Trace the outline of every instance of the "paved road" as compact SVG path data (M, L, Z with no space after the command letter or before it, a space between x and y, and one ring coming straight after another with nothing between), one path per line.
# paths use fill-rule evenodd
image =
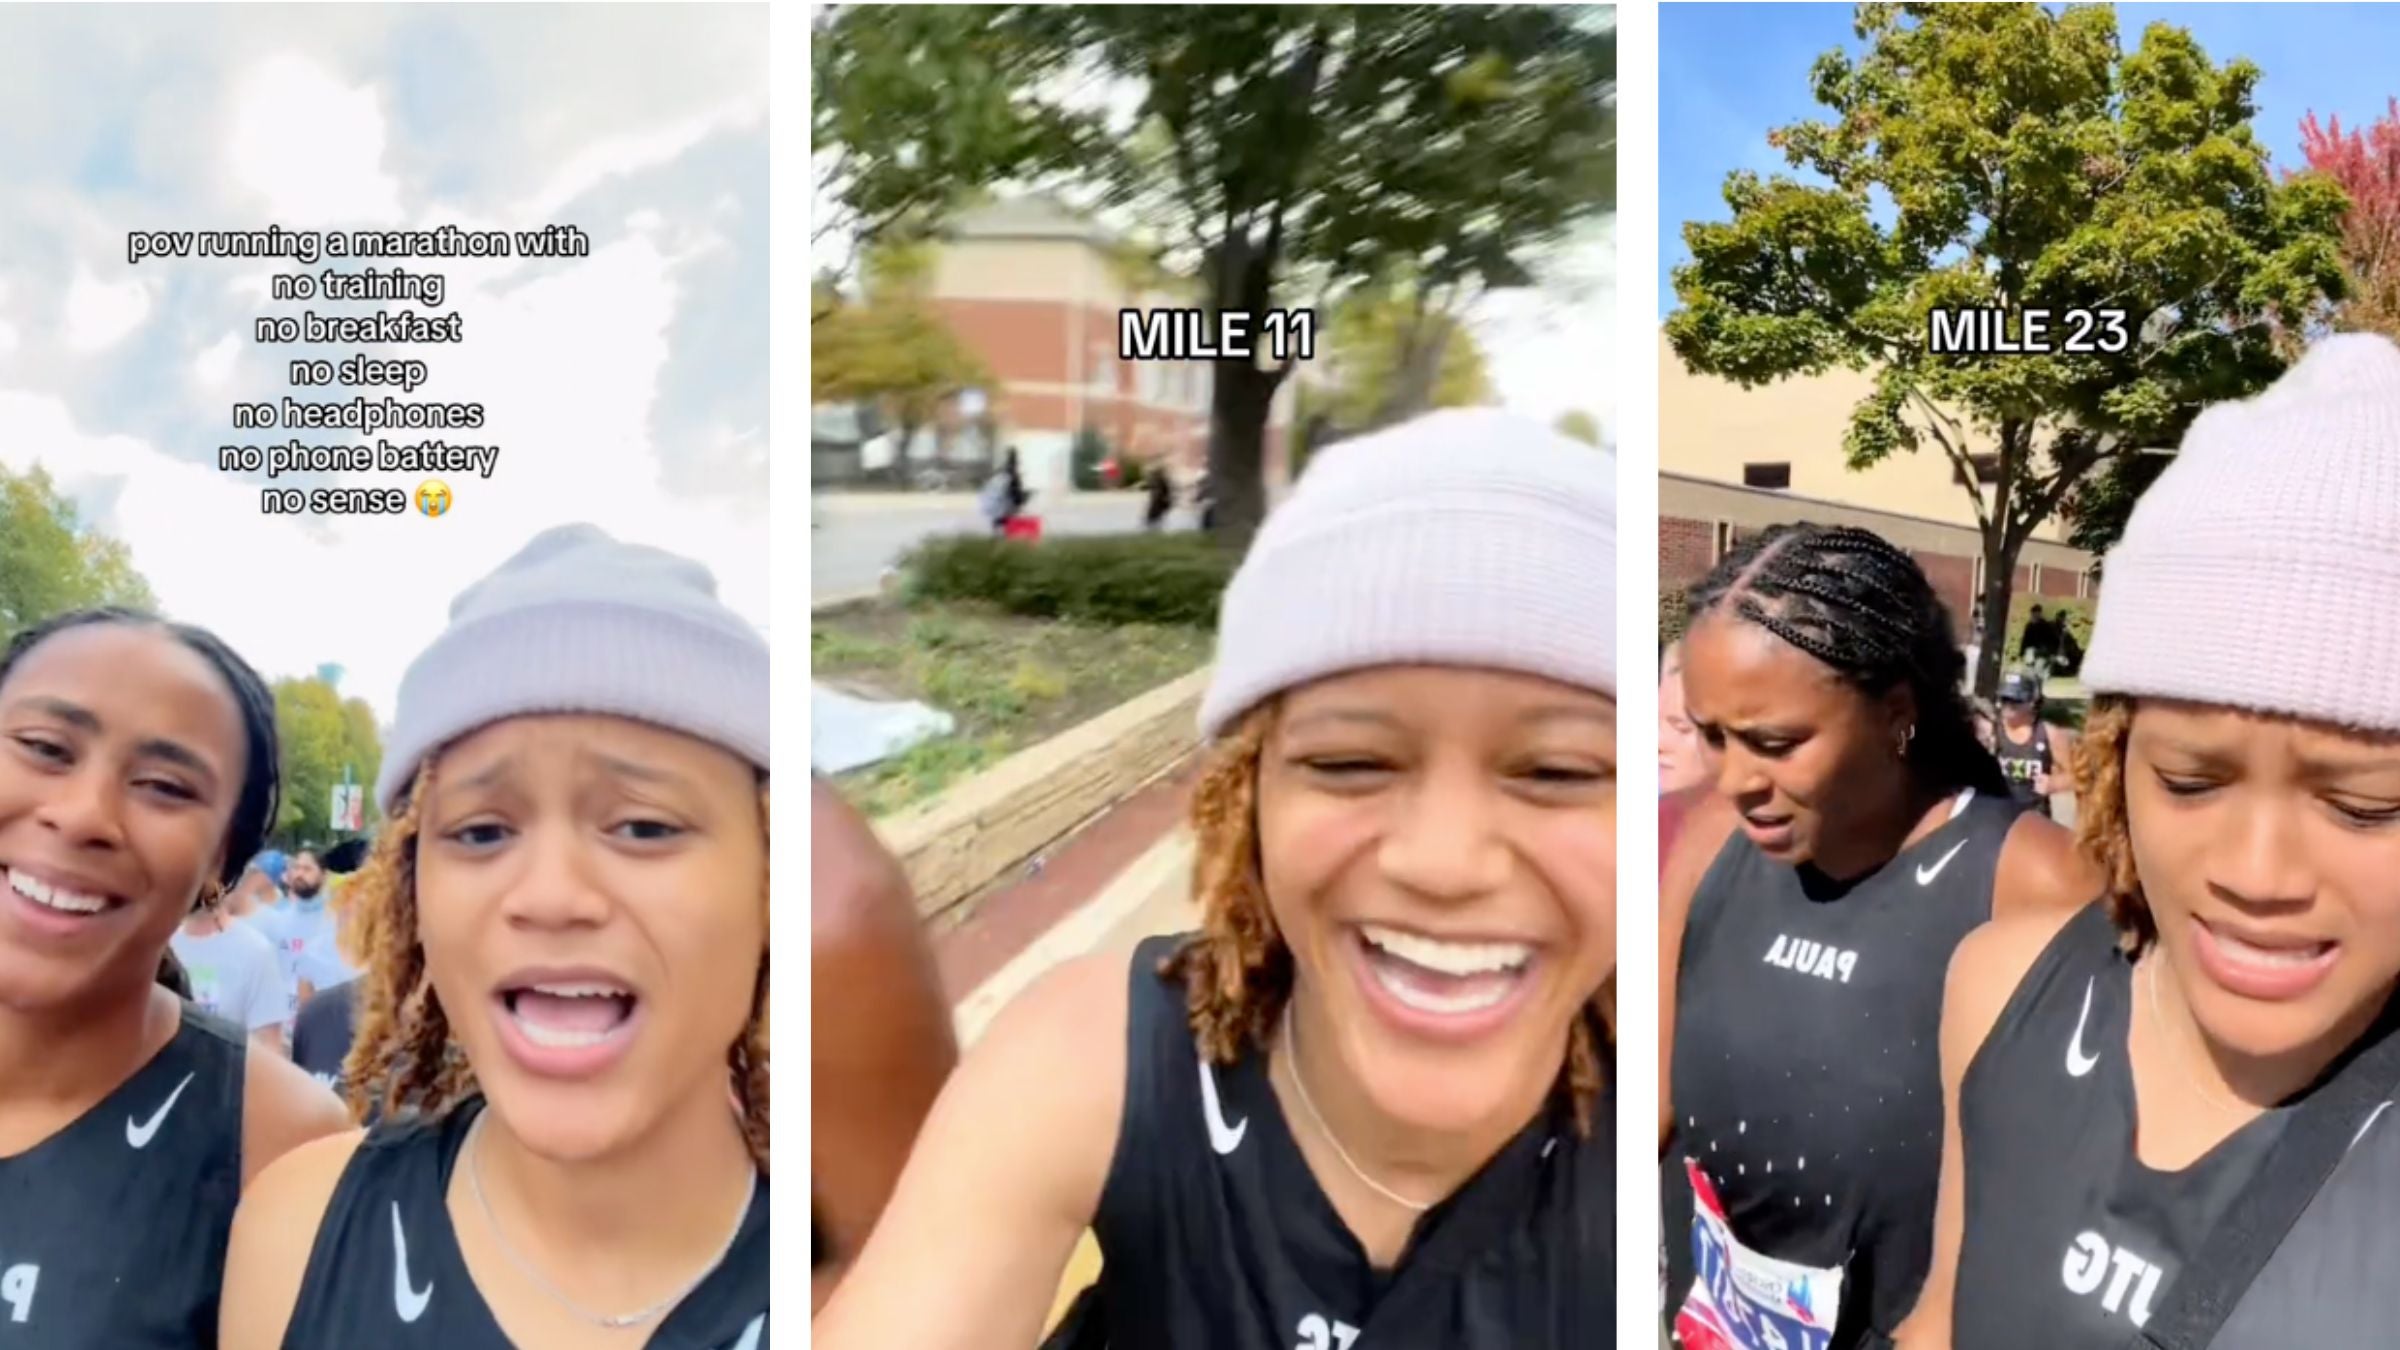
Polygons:
M885 571L919 541L944 533L976 533L984 528L973 494L823 494L813 500L812 601L874 589ZM1051 502L1036 498L1030 511L1042 517L1046 534L1094 534L1139 530L1144 506L1142 493L1124 492L1080 494ZM1190 511L1178 510L1171 519L1178 529L1194 527Z

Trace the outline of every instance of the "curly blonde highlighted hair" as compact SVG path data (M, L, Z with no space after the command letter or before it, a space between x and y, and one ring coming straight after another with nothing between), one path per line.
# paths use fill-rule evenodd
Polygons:
M1209 751L1196 785L1190 819L1195 834L1194 891L1202 913L1200 932L1162 963L1160 973L1185 985L1191 1027L1202 1050L1216 1064L1233 1063L1247 1045L1265 1046L1293 990L1294 968L1291 954L1278 931L1264 890L1257 825L1257 787L1263 752L1275 705L1271 702L1251 711ZM1613 1022L1613 975L1573 1027L1558 1086L1571 1103L1578 1129L1588 1134L1605 1075Z
M2091 702L2074 760L2077 849L2099 869L2104 881L2104 899L2126 951L2138 955L2157 937L2156 928L2141 887L2130 836L2124 779L2127 748L2135 707L2134 699L2113 695L2098 695Z
M415 776L397 817L387 821L365 867L345 889L345 944L360 965L356 1034L343 1071L353 1117L364 1121L377 1106L390 1116L412 1108L430 1117L444 1114L475 1089L475 1079L427 974L418 928L416 857L424 807L435 775L431 760ZM754 982L751 1014L743 1036L729 1048L727 1063L748 1149L763 1174L769 1170L769 950L763 950ZM762 833L769 824L769 794L762 782L759 801ZM758 904L767 913L768 880L762 874Z

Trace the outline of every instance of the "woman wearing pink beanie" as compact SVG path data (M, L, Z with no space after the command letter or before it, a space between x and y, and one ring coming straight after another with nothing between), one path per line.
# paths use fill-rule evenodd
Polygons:
M2400 1143L2384 1113L2400 1075L2391 1004L2400 978L2400 349L2378 336L2326 338L2262 396L2203 414L2112 550L2084 679L2096 695L2078 761L2079 845L2106 875L2104 895L2080 911L1999 919L1963 942L1951 964L1941 1041L1948 1116L1934 1274L1901 1346L2099 1350L2136 1345L2228 1349L2389 1344L2400 1304L2391 1275L2400 1241L2389 1217Z
M1171 1350L1346 1350L1354 1344L1494 1350L1609 1343L1613 1183L1604 988L1615 971L1614 463L1608 455L1494 411L1449 411L1329 449L1268 521L1226 595L1202 730L1211 740L1193 806L1199 931L1064 965L1006 1011L943 1092L880 1225L813 1332L819 1347L1025 1350L1040 1339L1060 1273L1085 1228L1098 1236L1103 1273L1047 1343Z

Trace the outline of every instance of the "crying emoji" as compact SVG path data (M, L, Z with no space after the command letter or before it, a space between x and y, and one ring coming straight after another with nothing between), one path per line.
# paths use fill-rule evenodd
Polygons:
M452 504L452 494L446 484L439 480L426 480L417 491L415 499L419 511L426 517L437 518L447 514Z

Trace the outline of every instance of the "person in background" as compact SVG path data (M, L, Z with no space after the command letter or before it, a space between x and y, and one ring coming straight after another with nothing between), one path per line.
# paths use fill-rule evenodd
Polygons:
M1153 532L1162 528L1172 508L1174 495L1171 473L1163 462L1152 464L1144 484L1147 500L1145 515L1145 528Z
M186 972L193 1002L205 1012L219 1016L249 1034L253 1044L280 1054L285 1053L284 1023L293 1001L273 944L250 924L231 916L224 899L205 895L170 941L170 948ZM261 874L246 871L243 886L251 880Z
M1660 865L1662 879L1666 862L1697 798L1708 791L1708 771L1704 746L1684 704L1682 642L1670 643L1662 655L1659 694L1659 775Z
M2073 764L2073 733L2040 720L2041 691L2038 682L2027 672L2012 672L2003 678L1998 695L2000 715L1992 730L1991 746L2017 801L2045 817L2053 817L2050 800L2059 785L2055 780L2060 766Z
M353 973L367 958L357 948L345 892L353 877L339 874L329 884L328 912L334 917L335 949L342 969L321 971L330 981L301 1002L292 1020L290 1045L293 1059L318 1082L348 1097L343 1067L354 1041L360 983ZM363 862L363 854L353 846L329 851L328 865L354 868ZM334 854L346 855L337 863Z
M288 898L261 917L260 925L274 944L294 994L285 1026L288 1037L290 1020L316 991L346 982L356 974L341 957L336 941L336 919L327 907L325 891L326 876L320 855L313 849L300 849L292 854L284 874Z
M880 1218L927 1116L958 1059L952 1019L906 876L861 816L822 777L812 778L811 902L812 912L812 1309L822 1309Z
M2037 604L2032 607L2020 640L2020 658L2024 666L2032 671L2037 680L2046 679L2050 668L2059 656L2061 626Z
M1663 796L1705 784L1708 776L1704 745L1688 713L1684 697L1682 642L1670 643L1662 657L1658 694L1659 708L1659 791Z

